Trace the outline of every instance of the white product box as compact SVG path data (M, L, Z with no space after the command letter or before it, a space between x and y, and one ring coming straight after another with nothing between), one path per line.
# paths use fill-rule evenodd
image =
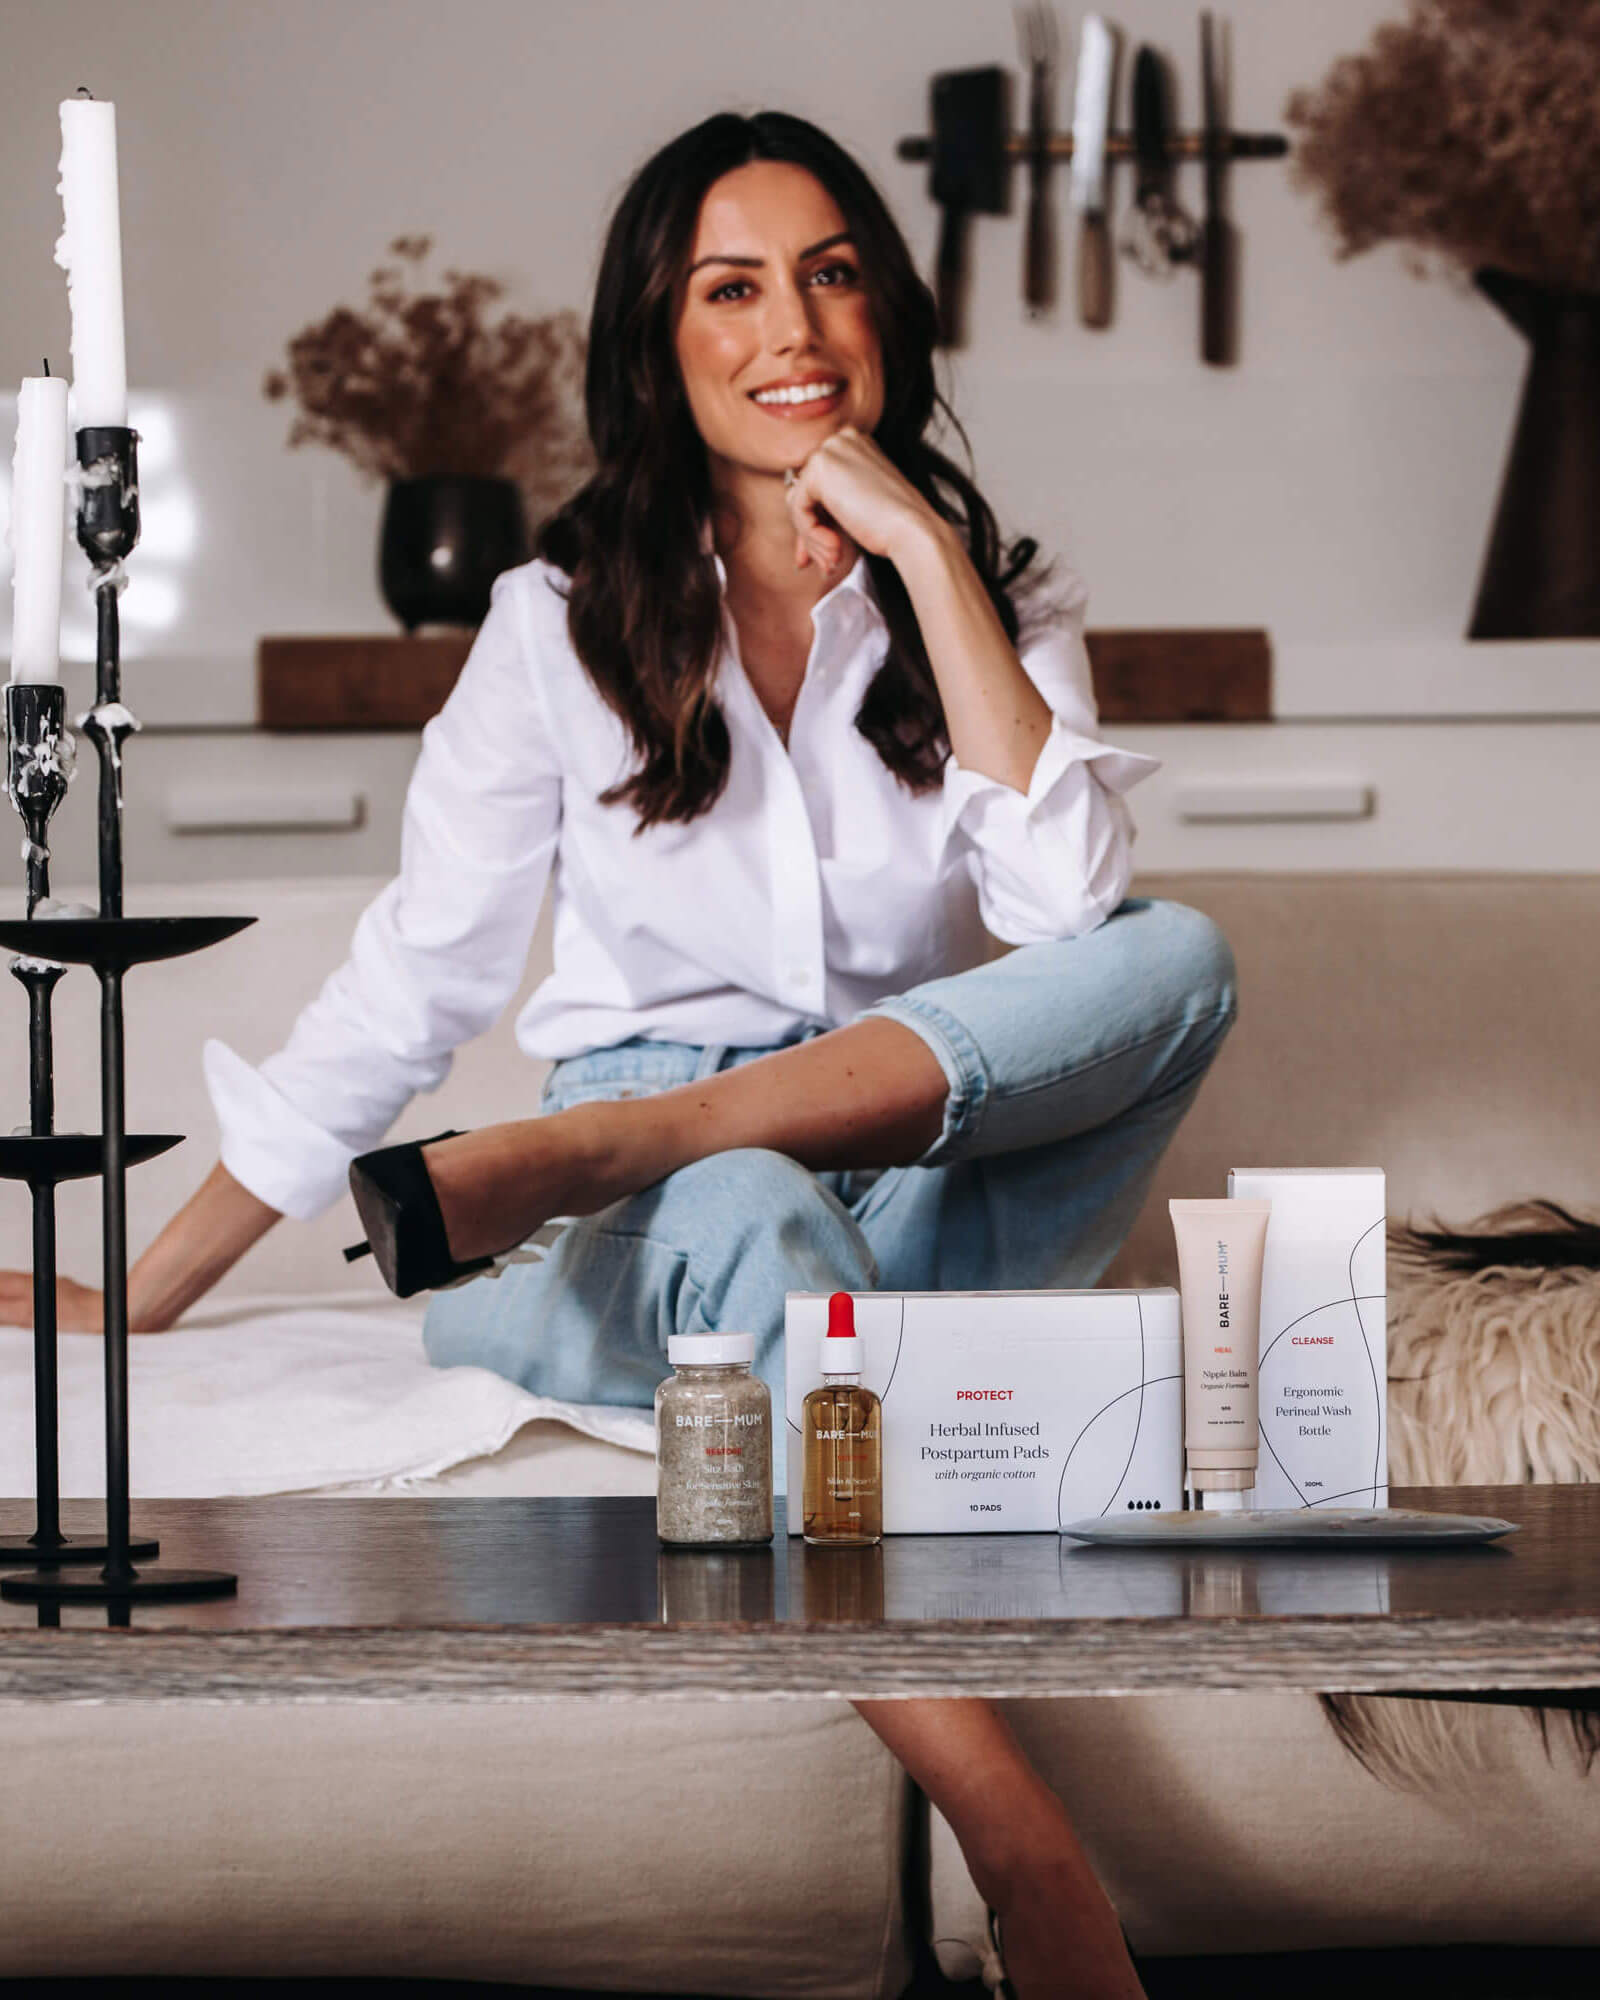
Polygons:
M1182 1366L1178 1294L1163 1288L1141 1291L968 1292L855 1294L856 1323L866 1351L862 1382L883 1400L884 1532L892 1534L1053 1531L1066 1522L1120 1508L1182 1506ZM805 1395L821 1383L819 1348L828 1324L825 1294L789 1294L786 1301L786 1404L788 1443L788 1530L798 1535L803 1529L802 1411Z
M1229 1196L1270 1200L1261 1293L1259 1399L1261 1450L1253 1503L1257 1508L1388 1505L1386 1394L1386 1195L1384 1173L1377 1169L1233 1169L1229 1177Z

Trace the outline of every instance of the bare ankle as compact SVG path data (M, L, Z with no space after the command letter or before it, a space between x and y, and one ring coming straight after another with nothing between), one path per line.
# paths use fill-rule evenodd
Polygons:
M1018 1798L1014 1793L1006 1812L967 1830L961 1845L975 1884L990 1903L1003 1902L1017 1885L1036 1883L1060 1873L1063 1869L1090 1872L1080 1844L1062 1805L1037 1779L1038 1796Z

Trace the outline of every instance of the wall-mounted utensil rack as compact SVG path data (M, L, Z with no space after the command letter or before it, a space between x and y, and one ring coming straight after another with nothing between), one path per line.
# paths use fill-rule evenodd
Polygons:
M1227 108L1228 35L1206 11L1199 18L1203 125L1193 132L1173 129L1167 60L1154 47L1140 46L1134 65L1131 127L1112 130L1121 37L1101 15L1090 12L1083 19L1071 128L1057 132L1051 117L1058 35L1047 0L1017 9L1028 86L1027 126L1015 129L1011 72L996 64L936 74L930 81L928 131L898 141L900 159L930 165L930 196L943 213L933 283L941 347L963 345L967 282L966 235L971 219L1008 213L1012 167L1024 167L1028 184L1024 231L1023 297L1030 315L1045 315L1055 303L1056 230L1050 208L1053 168L1066 164L1074 224L1077 317L1087 329L1104 330L1114 322L1115 249L1119 247L1148 276L1161 278L1186 265L1200 275L1200 353L1207 365L1229 366L1237 351L1237 247L1224 195L1228 171L1235 162L1282 159L1290 149L1285 134L1235 130ZM1133 206L1118 239L1112 229L1108 169L1120 160L1136 168ZM1204 177L1203 213L1192 217L1179 206L1170 183L1176 167L1198 162Z
M1229 132L1220 143L1220 156L1228 161L1281 159L1289 152L1289 139L1282 133ZM1203 132L1183 132L1170 135L1169 155L1180 162L1212 158L1212 143ZM926 163L933 157L933 139L922 135L903 136L896 146L897 157L909 163ZM1105 155L1112 160L1131 160L1137 156L1132 135L1116 131L1108 136ZM1045 144L1051 162L1069 162L1073 156L1074 144L1071 134L1053 134ZM1033 144L1026 135L1009 134L1004 143L1008 159L1024 162L1030 155Z

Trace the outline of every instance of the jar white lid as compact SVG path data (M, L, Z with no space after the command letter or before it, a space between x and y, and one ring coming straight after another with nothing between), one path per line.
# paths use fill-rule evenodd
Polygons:
M668 1360L674 1366L708 1366L752 1363L755 1355L755 1337L752 1333L732 1332L675 1334L668 1337Z

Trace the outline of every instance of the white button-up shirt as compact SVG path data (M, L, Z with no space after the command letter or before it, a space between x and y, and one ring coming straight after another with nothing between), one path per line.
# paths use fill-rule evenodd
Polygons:
M1097 927L1127 894L1132 826L1122 795L1155 764L1100 742L1082 633L1084 592L1071 577L1019 597L1021 660L1054 716L1026 794L949 761L941 785L913 796L854 727L861 700L888 647L864 558L813 609L814 638L785 747L746 676L729 614L715 681L732 748L727 789L701 818L637 831L633 810L598 798L635 766L625 728L589 682L567 635L564 575L540 561L504 574L454 693L426 730L405 806L400 873L360 917L349 956L299 1018L284 1049L255 1069L216 1040L204 1056L227 1169L263 1202L293 1217L313 1217L344 1191L350 1159L377 1144L411 1096L441 1083L456 1047L494 1022L518 987L547 883L554 897L554 968L520 1012L515 1035L529 1057L558 1059L638 1037L691 1044L778 1045L810 1025L843 1025L876 1000L983 960L987 934L1013 945L1065 938Z

